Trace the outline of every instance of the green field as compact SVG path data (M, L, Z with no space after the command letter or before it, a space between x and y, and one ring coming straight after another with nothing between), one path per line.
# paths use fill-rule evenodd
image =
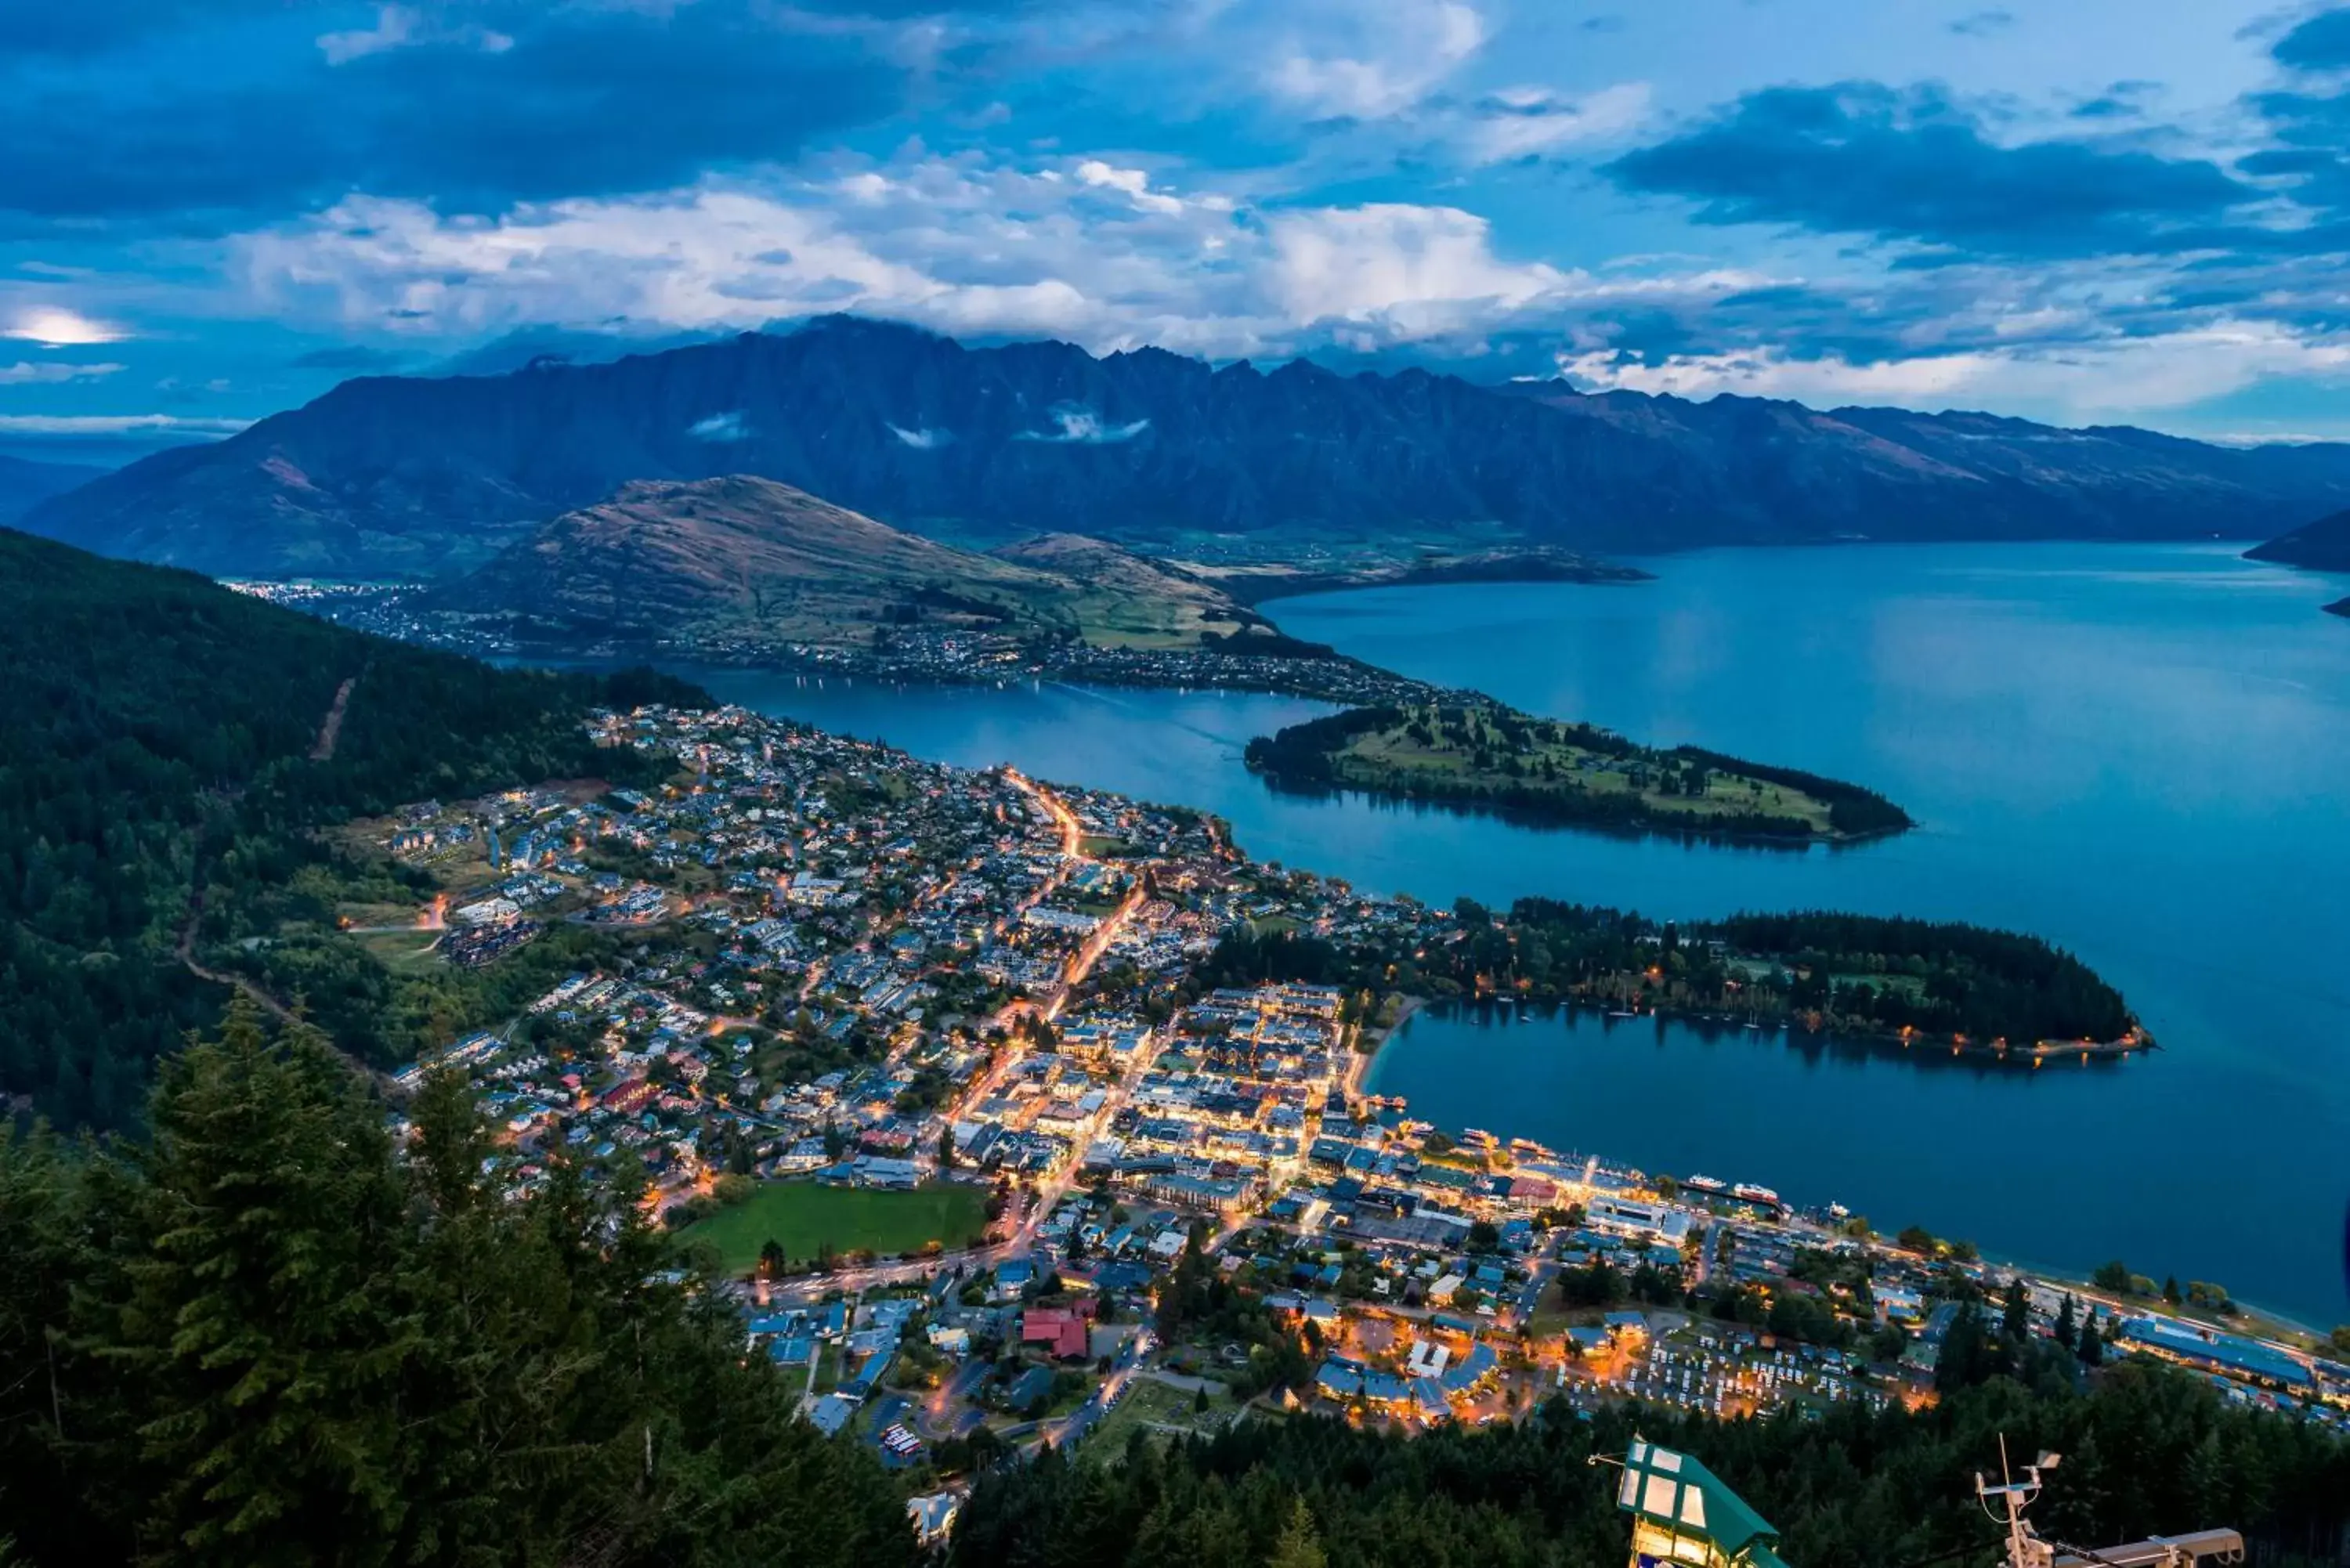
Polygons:
M763 1183L748 1199L713 1214L682 1232L682 1240L715 1246L723 1267L730 1272L751 1269L768 1238L779 1241L795 1266L812 1261L826 1242L840 1254L868 1249L882 1255L919 1251L934 1240L950 1249L965 1245L985 1232L985 1189L952 1183L936 1184L910 1191L837 1188L805 1180Z

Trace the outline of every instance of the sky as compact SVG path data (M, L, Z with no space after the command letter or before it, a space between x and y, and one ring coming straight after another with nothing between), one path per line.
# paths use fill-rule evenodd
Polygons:
M2350 8L2181 0L89 0L0 7L0 451L107 462L168 442L214 438L358 374L499 370L546 351L589 358L850 311L911 321L972 341L1053 336L1103 352L1150 343L1222 361L1310 356L1341 368L1435 367L1482 380L1561 375L1582 388L1981 410L2068 424L2126 422L2227 441L2350 436Z

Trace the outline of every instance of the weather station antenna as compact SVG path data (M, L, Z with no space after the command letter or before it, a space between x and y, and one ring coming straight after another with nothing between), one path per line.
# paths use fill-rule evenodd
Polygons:
M1974 1479L1978 1502L1994 1523L2003 1523L2007 1537L2006 1568L2191 1568L2204 1563L2232 1565L2244 1560L2244 1544L2240 1532L2230 1529L2206 1530L2175 1537L2155 1536L2124 1545L2095 1549L2069 1545L2039 1536L2027 1517L2028 1509L2045 1485L2044 1475L2059 1467L2062 1456L2044 1450L2015 1478L2011 1469L2003 1434L2001 1438L2002 1482L1992 1486L1980 1471Z

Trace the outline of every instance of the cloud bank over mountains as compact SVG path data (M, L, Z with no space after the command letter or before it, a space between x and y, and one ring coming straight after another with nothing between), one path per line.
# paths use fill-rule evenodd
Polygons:
M1857 8L1841 0L1702 0L1672 15L1487 0L884 0L345 4L125 0L70 15L21 7L0 20L0 333L26 348L0 375L0 438L26 421L236 421L304 400L346 374L430 369L540 338L588 351L862 311L976 338L1057 336L1099 352L1153 344L1222 360L1312 354L1335 365L1425 363L1485 379L1564 374L1584 388L1970 406L2074 422L2132 419L2199 434L2350 434L2340 275L2350 254L2350 10L2214 4L2155 17L2122 2Z

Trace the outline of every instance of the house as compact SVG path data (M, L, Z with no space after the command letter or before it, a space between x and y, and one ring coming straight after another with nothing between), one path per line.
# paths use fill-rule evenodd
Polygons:
M1085 1315L1074 1311L1037 1308L1023 1314L1021 1339L1024 1345L1042 1345L1054 1358L1065 1360L1085 1359L1088 1351L1088 1325Z
M1038 1366L1028 1368L1011 1384L1005 1394L1005 1404L1014 1412L1024 1416L1035 1416L1051 1401L1056 1376L1050 1366Z
M825 1394L807 1404L805 1413L811 1425L827 1437L836 1436L846 1428L858 1408L856 1402L837 1394Z

